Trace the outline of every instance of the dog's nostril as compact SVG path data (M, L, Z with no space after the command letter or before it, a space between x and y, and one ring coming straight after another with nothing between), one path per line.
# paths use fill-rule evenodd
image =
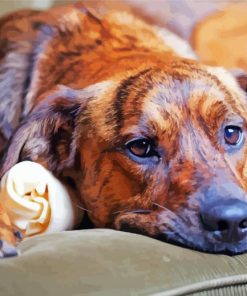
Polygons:
M247 228L247 219L245 219L241 221L239 225L239 229L240 228L244 229Z
M229 228L229 223L228 225L227 221L221 220L217 223L218 229L220 231L228 230Z
M217 202L210 204L200 212L202 223L203 228L207 231L213 232L213 236L218 240L231 243L242 240L247 237L247 203L236 199L229 199L221 203Z

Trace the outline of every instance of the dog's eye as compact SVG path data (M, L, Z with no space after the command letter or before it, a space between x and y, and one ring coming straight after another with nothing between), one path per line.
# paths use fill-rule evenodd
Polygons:
M142 139L136 139L131 141L126 144L127 149L134 155L140 157L144 158L146 157L150 157L156 154L155 153L153 146L154 146L151 140L144 138L140 138Z
M235 145L239 144L242 138L242 129L240 127L232 125L228 125L230 126L226 126L224 130L224 138L227 144L231 145Z

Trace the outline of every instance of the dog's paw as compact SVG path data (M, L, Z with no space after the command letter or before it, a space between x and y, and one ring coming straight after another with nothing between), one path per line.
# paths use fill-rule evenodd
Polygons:
M19 252L15 246L9 243L4 240L0 240L0 259L10 257L18 256L19 254Z
M0 259L10 257L18 256L19 254L19 252L16 247L19 241L20 242L22 238L21 232L13 230L13 228L6 225L1 225L0 228Z
M17 244L22 240L22 236L20 232L21 231L16 231L12 226L9 218L3 206L0 203L0 258L12 257L18 255L18 252L16 248Z
M2 224L1 226L0 224L0 259L10 257L18 256L20 253L16 246L17 246L20 241L21 241L23 237L20 231L17 231L15 230L11 227L7 225Z

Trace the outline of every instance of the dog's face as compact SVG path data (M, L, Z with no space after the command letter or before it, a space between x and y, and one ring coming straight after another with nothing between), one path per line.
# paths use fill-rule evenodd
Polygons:
M246 131L247 109L244 94L239 91L230 91L214 76L203 70L178 68L167 72L157 69L147 69L135 72L116 83L103 86L104 90L101 95L89 101L87 105L87 135L80 140L80 160L84 173L79 183L81 195L91 219L97 227L109 227L141 233L179 243L197 249L214 252L227 251L234 253L246 251L247 211L246 178L246 144L245 137Z
M246 167L247 145L246 139L247 127L247 107L245 93L241 91L234 79L223 71L204 67L195 62L177 58L168 54L159 58L157 53L136 53L127 57L123 47L119 51L123 55L110 64L98 59L96 75L89 74L93 69L93 63L84 71L85 60L81 62L85 54L82 49L82 58L78 53L70 52L70 65L59 64L59 46L52 45L46 53L53 58L48 63L42 54L35 78L35 90L38 94L38 82L44 80L45 73L50 73L56 64L54 75L63 74L64 80L60 79L59 83L67 86L56 86L56 82L36 99L35 107L19 127L11 140L2 170L4 172L17 162L27 158L40 163L62 178L67 170L71 171L76 187L92 221L96 227L108 227L140 233L204 251L217 252L240 253L247 250L247 174ZM98 82L84 89L87 75ZM61 63L65 63L67 55L63 51L63 58ZM107 46L101 53L106 57ZM89 58L95 58L93 50ZM48 88L45 81L42 88ZM43 77L38 71L44 70Z

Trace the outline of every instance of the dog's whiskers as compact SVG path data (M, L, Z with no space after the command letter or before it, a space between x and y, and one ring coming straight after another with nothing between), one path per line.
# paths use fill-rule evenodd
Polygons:
M151 210L146 210L142 209L132 210L127 209L118 211L112 213L113 215L121 213L135 213L146 214L151 212Z
M140 210L134 210L129 212L132 213L137 213L144 214L151 213L151 210L146 210L138 209Z
M178 220L184 224L186 224L186 220L182 217L179 216L171 210L167 208L166 207L154 202L153 203L153 204L161 208L167 212L169 212L172 216L176 218L176 220Z
M122 210L116 211L112 213L113 215L121 213L138 213L142 214L142 213L144 214L153 212L151 210L143 209L129 210L131 209L126 209ZM177 217L177 215L169 209L164 206L161 205L157 203L153 202L154 205L163 209L163 210L167 211L172 214L172 215Z
M159 207L168 212L172 214L172 215L177 217L177 215L172 211L164 206L161 205L155 202L152 203L157 206L158 207Z
M84 210L88 212L92 212L92 211L85 208L80 205L77 204L73 202L74 205L78 208L82 210Z

